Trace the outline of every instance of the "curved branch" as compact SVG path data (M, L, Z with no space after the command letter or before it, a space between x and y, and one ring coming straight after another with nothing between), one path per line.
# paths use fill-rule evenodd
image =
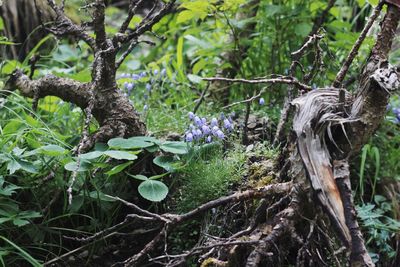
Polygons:
M38 98L43 98L47 96L56 96L60 98L64 101L73 103L84 109L88 104L90 97L89 91L90 85L89 83L82 83L66 78L61 78L51 75L47 75L44 77L37 80L32 80L20 70L16 69L11 76L5 87L5 90L10 91L19 90L23 96L33 98L36 93Z
M95 51L96 46L95 41L83 28L76 24L69 18L65 14L61 8L52 0L47 0L48 4L53 10L56 14L55 26L50 28L46 28L48 31L58 37L73 36L85 42Z

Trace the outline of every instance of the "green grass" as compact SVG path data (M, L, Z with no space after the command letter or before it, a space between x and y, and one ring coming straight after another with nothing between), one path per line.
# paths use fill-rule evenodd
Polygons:
M178 173L176 178L179 187L179 191L175 192L174 197L176 201L176 210L179 212L184 212L194 208L201 204L224 195L228 194L234 184L239 183L243 173L245 160L245 155L242 148L238 147L227 152L224 157L221 146L210 146L189 161L185 168Z

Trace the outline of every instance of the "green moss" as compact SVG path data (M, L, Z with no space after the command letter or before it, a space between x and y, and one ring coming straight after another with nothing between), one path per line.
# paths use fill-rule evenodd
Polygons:
M245 161L245 155L240 148L233 149L224 156L220 146L213 146L203 151L189 161L186 167L178 173L179 192L176 192L174 198L176 202L176 210L180 212L184 212L192 209L203 203L227 194L234 184L239 182L243 173L243 168Z

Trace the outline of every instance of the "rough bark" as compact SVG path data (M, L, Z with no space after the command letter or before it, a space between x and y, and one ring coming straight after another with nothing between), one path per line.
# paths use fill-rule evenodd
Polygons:
M104 23L105 15L105 1L97 0L93 3L93 20L89 23L93 25L95 35L95 39L82 27L76 24L66 16L62 5L57 5L54 0L47 0L48 7L55 13L55 21L47 30L58 37L73 36L77 39L85 41L91 48L94 54L94 60L92 70L92 80L88 83L81 83L68 79L58 78L50 74L37 80L32 80L19 70L14 71L7 83L6 90L12 91L18 89L24 96L31 97L36 100L49 95L58 96L64 101L76 104L83 109L90 106L90 111L101 126L98 131L89 137L84 139L80 150L85 151L91 148L95 142L103 142L113 137L126 137L146 134L146 128L128 98L122 94L116 83L116 71L120 65L129 53L122 53L122 57L116 60L116 56L123 48L125 43L133 47L137 44L137 38L147 31L165 15L169 12L175 1L171 1L161 7L158 11L154 9L150 10L145 19L134 29L129 33L125 34L127 29L125 25L129 22L132 16L128 16L122 25L119 33L112 36L107 36ZM131 5L128 14L135 14L134 6Z

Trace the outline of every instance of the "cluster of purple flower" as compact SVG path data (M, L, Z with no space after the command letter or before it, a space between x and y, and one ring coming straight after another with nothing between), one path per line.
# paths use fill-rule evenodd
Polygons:
M131 96L133 90L136 86L139 83L143 83L147 82L145 86L146 91L143 96L145 100L145 105L144 105L142 110L147 111L149 107L147 103L150 94L157 80L157 79L161 79L166 76L166 70L164 67L160 72L158 69L154 69L153 72L147 72L143 71L139 73L135 73L131 74L127 73L123 73L118 76L118 79L131 79L131 81L126 81L123 83L123 87L124 93L127 97ZM150 79L144 79L148 76L150 76Z
M392 113L393 111L394 117L395 117L393 122L397 124L400 124L400 107L396 107L398 108L392 108ZM390 110L390 106L389 104L389 108Z
M136 83L144 81L142 79L148 76L148 72L143 71L139 73L128 74L130 73L123 73L119 75L118 79L132 79L132 81L128 82L129 81L124 82L123 87L124 90L127 96L131 96L132 90L136 87ZM166 70L167 69L163 68L160 73L156 68L152 73L149 73L158 78L161 78L166 76ZM146 85L146 89L149 93L151 91L152 85L154 82L154 78L150 79L151 83L152 84L148 83ZM147 99L149 95L145 94L145 99Z
M192 142L194 141L210 143L214 140L221 140L225 139L226 135L233 131L233 122L230 115L227 119L223 113L222 113L219 120L216 118L212 118L209 122L205 117L201 118L197 116L192 112L189 112L188 115L192 123L189 127L185 134L185 142Z

